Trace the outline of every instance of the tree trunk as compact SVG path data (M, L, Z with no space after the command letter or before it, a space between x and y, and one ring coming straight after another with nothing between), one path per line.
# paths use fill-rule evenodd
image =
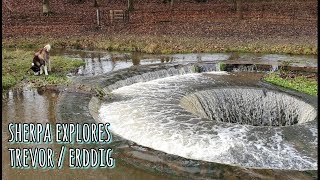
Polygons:
M242 0L236 0L236 11L239 19L243 19L242 6Z
M133 11L134 9L133 4L133 0L128 0L128 11Z
M98 7L98 5L97 0L94 0L94 7Z
M51 12L49 4L49 0L43 0L43 14L48 15L50 14L48 13L52 13Z

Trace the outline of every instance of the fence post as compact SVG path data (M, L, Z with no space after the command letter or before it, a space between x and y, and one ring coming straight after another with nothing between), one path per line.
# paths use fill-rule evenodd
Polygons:
M294 1L294 5L293 18L293 25L295 28L295 20L297 17L297 12L298 10L296 1Z
M236 0L236 8L238 9L236 9L238 17L238 19L243 19L243 6L242 8L243 5L242 0Z
M262 6L261 19L265 18L264 17L265 9L265 3L263 3Z
M96 12L97 22L97 26L100 26L100 16L99 9L97 9Z
M174 8L173 7L174 3L173 5L174 1L175 0L171 0L170 5L171 14L170 17L170 21L173 22L174 12Z
M129 10L125 10L125 21L128 22L129 22L130 18L130 11Z
M109 15L111 24L113 22L113 18L114 18L113 14L113 10L110 10L110 14Z

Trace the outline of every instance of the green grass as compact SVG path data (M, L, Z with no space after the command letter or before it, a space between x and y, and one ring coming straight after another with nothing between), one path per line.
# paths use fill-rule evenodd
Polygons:
M219 62L219 64L218 64L220 68L220 71L225 71L226 69L226 64L223 62Z
M23 81L29 83L34 87L40 87L50 85L65 85L70 82L66 75L69 71L76 70L80 66L84 65L83 61L79 59L75 59L58 56L51 56L52 73L50 71L48 76L43 75L37 76L34 75L32 70L30 69L34 52L21 49L10 49L2 48L2 89L6 90L14 86L19 84Z
M3 39L2 46L11 48L13 47L26 48L39 48L35 45L42 44L47 44L49 41L53 48L67 48L76 49L99 50L131 51L156 54L185 53L199 53L203 52L207 53L222 52L242 52L265 53L303 54L308 55L317 55L317 44L303 44L296 42L287 42L286 40L272 41L270 39L258 40L250 40L242 41L230 38L223 39L219 39L200 37L169 36L143 35L114 35L110 36L100 35L94 36L68 37L55 38L51 37L26 38L8 39Z
M281 75L274 73L272 73L265 76L264 80L270 83L287 88L292 89L308 94L315 96L317 96L318 92L318 85L317 80L313 79L306 78L305 76L298 76L292 79L286 78L285 79L281 77L279 76Z

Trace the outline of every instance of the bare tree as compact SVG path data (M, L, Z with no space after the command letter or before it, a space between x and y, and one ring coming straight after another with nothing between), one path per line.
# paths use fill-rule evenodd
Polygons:
M9 2L6 0L4 0L4 1L5 6L10 10L8 11L13 12L13 10L12 10L10 2Z
M43 13L44 15L48 15L49 16L51 12L49 4L49 0L43 0Z
M242 6L242 0L236 0L236 11L239 19L243 19Z
M94 7L98 7L99 6L97 0L94 0Z
M134 10L133 1L134 0L128 0L128 11L133 11Z

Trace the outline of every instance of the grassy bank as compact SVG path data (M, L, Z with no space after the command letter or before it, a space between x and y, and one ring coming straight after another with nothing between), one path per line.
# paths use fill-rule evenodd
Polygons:
M34 48L38 48L39 45L50 43L53 47L58 48L86 49L91 50L95 49L106 50L129 51L134 51L148 53L159 53L163 54L176 53L198 53L203 52L207 53L216 52L243 52L266 53L275 53L317 55L317 43L308 43L298 40L291 42L293 40L277 39L273 38L271 39L238 41L234 39L219 39L199 37L160 36L126 35L115 35L109 36L103 35L87 36L75 37L62 37L58 38L48 37L26 38L8 39L3 39L2 47Z
M59 85L68 84L69 80L66 76L68 71L76 70L80 66L84 65L83 61L79 59L75 59L67 58L59 56L51 56L52 72L47 76L43 75L39 76L35 76L32 70L30 69L34 52L20 49L8 49L2 48L2 89L6 90L22 82L31 83L32 86L37 87L45 86L50 85Z
M308 78L305 76L297 76L293 78L283 78L279 75L281 74L272 73L265 76L264 80L270 83L287 88L292 89L309 94L315 96L317 96L318 92L318 83L316 79L312 78Z
M49 85L68 84L68 79L66 76L67 71L83 65L83 61L57 56L52 56L52 73L48 76L34 76L30 69L32 57L34 52L22 50L24 48L28 48L37 49L44 44L50 43L53 48L68 48L73 49L102 50L133 51L148 53L160 53L164 54L175 53L198 53L203 52L207 53L216 52L242 52L265 53L307 54L313 55L317 55L317 45L313 45L313 43L305 44L298 40L293 43L289 43L284 40L271 39L259 40L246 40L246 42L241 42L231 39L222 39L224 40L196 37L162 36L155 36L117 35L107 36L103 35L89 36L77 37L65 37L55 38L51 37L21 38L11 38L3 39L2 44L2 88L7 89L17 84L23 80L30 83L36 87ZM285 87L295 89L313 95L317 95L317 82L302 77L298 77L294 79L284 79L274 73L265 78L268 82Z

